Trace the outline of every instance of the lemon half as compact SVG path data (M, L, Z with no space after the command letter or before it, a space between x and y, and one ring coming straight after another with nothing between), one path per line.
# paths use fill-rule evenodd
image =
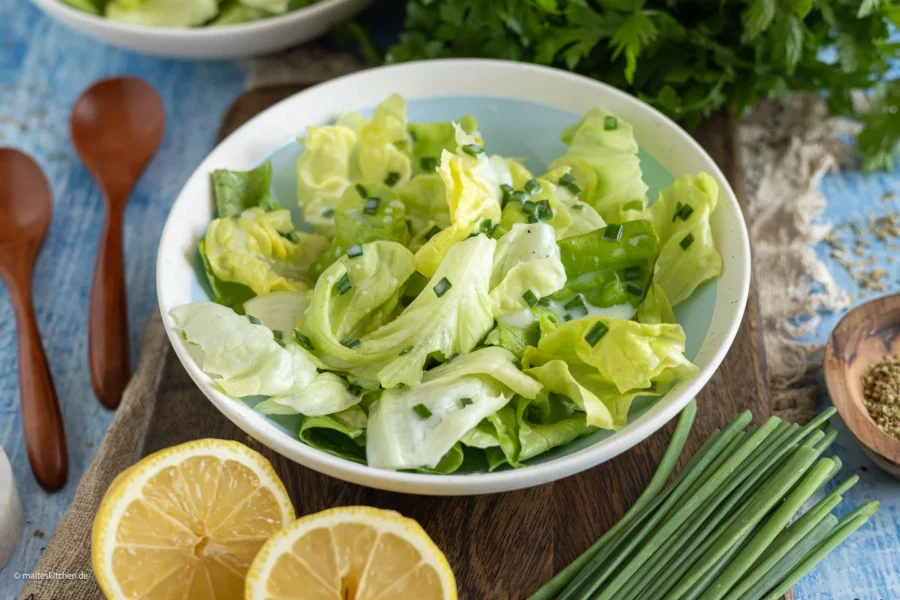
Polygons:
M404 517L394 511L358 506L332 509L301 518L274 535L260 551L246 576L246 600L453 600L457 598L455 579L446 558L416 521Z
M245 575L256 554L270 536L295 519L294 510L284 486L265 457L240 443L214 439L205 439L173 447L149 456L120 474L110 487L101 503L92 531L92 563L100 587L109 599L141 598L148 600L237 600L243 597Z

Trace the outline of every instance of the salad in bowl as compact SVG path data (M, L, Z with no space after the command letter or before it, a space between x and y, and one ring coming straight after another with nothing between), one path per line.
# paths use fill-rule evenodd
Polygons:
M299 220L270 194L272 167L268 161L249 171L216 170L210 175L217 214L198 245L212 301L190 302L168 312L187 354L223 394L253 404L257 412L269 416L299 415L299 440L324 452L381 469L447 474L521 467L535 457L600 429L616 431L626 425L630 405L639 396L659 396L699 371L685 356L685 335L672 310L723 269L710 223L720 193L714 178L704 173L680 176L649 205L631 125L599 106L561 132L567 150L540 173L531 173L517 157L492 155L475 118L463 115L453 122L408 123L404 98L394 94L375 109L371 119L344 113L332 124L307 127L296 169Z

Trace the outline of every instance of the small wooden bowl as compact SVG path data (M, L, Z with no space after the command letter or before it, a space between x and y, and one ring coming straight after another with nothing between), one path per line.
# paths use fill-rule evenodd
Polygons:
M873 365L888 355L900 354L900 295L896 294L871 301L852 310L841 320L829 338L825 349L824 366L825 381L834 405L867 456L884 471L900 480L900 441L881 430L875 423L864 404L862 379Z

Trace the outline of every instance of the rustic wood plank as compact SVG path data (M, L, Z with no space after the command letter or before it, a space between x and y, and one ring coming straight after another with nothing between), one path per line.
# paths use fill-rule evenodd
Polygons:
M166 375L156 410L159 415L169 414L190 407L192 423L190 430L173 430L155 419L147 434L146 453L197 437L197 433L242 441L267 455L284 480L300 515L339 505L366 504L394 509L418 520L445 552L457 576L461 598L487 599L523 598L579 554L623 515L647 484L671 436L673 422L630 451L598 467L554 483L510 493L458 498L417 496L378 491L339 481L295 464L256 443L230 423L198 391L172 352L167 355ZM750 409L758 421L769 416L756 296L754 291L732 349L698 399L700 408L686 456L693 452L713 429L723 426L744 409ZM740 171L732 122L724 115L715 115L697 134L740 194ZM220 137L224 137L265 108L299 90L297 86L284 85L247 92L234 103L223 121Z

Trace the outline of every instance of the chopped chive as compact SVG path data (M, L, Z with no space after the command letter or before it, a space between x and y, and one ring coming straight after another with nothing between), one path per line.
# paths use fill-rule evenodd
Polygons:
M374 215L377 213L381 200L382 199L375 197L366 199L363 211L364 214L370 215Z
M334 287L335 291L340 295L344 294L352 288L352 284L349 273L345 272L337 282Z
M414 347L413 345L409 345L400 351L399 356L403 356L410 353L413 349Z
M435 224L425 234L425 238L426 240L430 240L435 235L441 231L441 228L437 225Z
M427 171L434 171L437 167L437 160L433 157L428 156L420 158L420 166L422 170Z
M570 172L566 172L558 181L558 185L567 186L571 184L576 182L575 179Z
M468 406L473 404L473 399L469 397L464 397L466 398L461 398L460 400L463 406Z
M577 211L579 212L583 212L585 208L585 206L586 205L578 203L580 204L575 204L573 208Z
M523 191L514 191L511 195L511 199L514 201L523 203L528 199L528 195Z
M417 141L418 137L416 132L412 129L408 129L408 133L410 140L414 143Z
M511 194L514 190L514 189L511 185L504 183L499 186L501 190L505 193Z
M623 272L623 276L625 281L633 281L641 278L643 272L643 268L639 265L634 266L626 267Z
M477 157L484 152L483 148L473 143L462 146L462 150L466 153L473 157Z
M360 340L356 339L349 339L345 338L345 339L340 340L340 344L350 349L354 349L360 345Z
M671 222L675 222L679 217L681 211L684 205L679 201L677 203L676 201L676 206L673 214Z
M579 294L563 305L564 309L566 310L568 315L575 317L580 317L588 315L588 310L584 302L584 300L581 294Z
M384 184L390 187L394 186L400 179L401 176L400 173L392 171L387 176L384 181Z
M333 218L335 214L335 210L334 209L329 207L330 208L326 208L321 211L320 215L325 218Z
M405 222L407 227L408 233L412 234L413 226L412 220L406 217Z
M286 233L280 232L279 233L280 236L294 243L298 243L300 240L298 232L295 230Z
M524 368L522 363L520 359L519 358L515 358L512 362L515 367L520 371Z
M248 314L247 317L248 321L252 324L256 325L260 325L261 321L257 318L253 316Z
M460 357L460 353L455 352L447 359L446 363L450 363L455 361L456 360Z
M539 299L538 304L539 305L544 307L548 307L552 304L549 298L545 298L543 297Z
M614 116L606 116L604 119L604 130L610 131L612 130L616 130L618 126L618 119Z
M524 191L530 195L533 195L541 190L541 186L539 182L535 179L530 179L525 183L524 187Z
M420 419L424 420L430 418L433 414L424 404L420 403L414 406L413 405L413 410L417 415Z
M482 231L473 231L475 232L471 232L467 237L467 239L481 235Z
M607 225L602 235L602 239L610 241L619 242L621 239L623 231L623 226L619 224L612 223Z
M571 193L576 196L580 195L581 194L583 190L582 189L576 182L572 182L566 186Z
M530 289L523 294L523 298L526 303L529 307L534 307L541 299Z
M451 282L445 277L444 277L435 285L433 289L437 297L442 297L452 286Z
M542 200L538 202L537 215L540 220L545 221L554 218L554 213L550 206L549 200Z
M694 241L694 237L692 233L688 233L679 243L679 244L683 250L687 250L687 249Z
M283 336L281 331L277 330L273 330L273 334L275 342L277 343L283 348L285 347L285 343L283 340Z
M678 211L677 215L682 221L686 221L694 211L694 210L690 205L686 204Z
M347 249L347 258L355 258L363 255L363 247L358 244L354 244Z
M486 219L481 222L480 226L480 230L488 234L491 232L492 228L492 223L491 219Z
M588 342L591 347L594 347L609 330L607 326L601 321L597 321L591 328L585 336L584 339Z
M310 351L314 351L314 348L310 338L305 335L298 329L294 327L293 333L296 340L301 346Z
M505 183L500 185L500 188L502 192L501 211L512 199L512 194L514 190L511 185Z
M642 296L644 291L642 287L634 283L628 282L625 288L627 293L637 296Z
M530 200L526 200L523 204L522 208L522 212L527 215L535 215L538 207L538 204Z
M363 393L363 389L359 386L351 383L347 387L347 392L352 395L358 397Z
M534 224L539 222L539 218L537 216L533 215L528 215L527 218L527 222L530 224Z
M356 183L355 188L360 197L364 198L368 197L368 192L365 187L361 184L357 184Z

